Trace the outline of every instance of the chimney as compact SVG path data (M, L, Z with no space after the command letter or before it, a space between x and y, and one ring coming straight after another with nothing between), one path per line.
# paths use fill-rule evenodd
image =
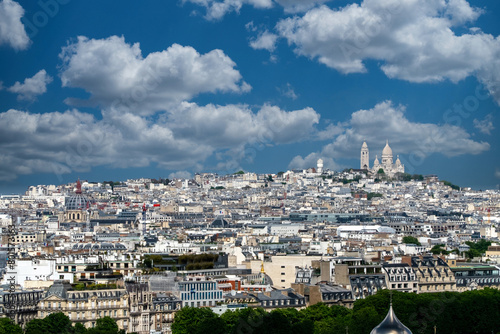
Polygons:
M402 255L401 263L405 263L409 265L410 267L411 265L411 256L405 255L403 257Z

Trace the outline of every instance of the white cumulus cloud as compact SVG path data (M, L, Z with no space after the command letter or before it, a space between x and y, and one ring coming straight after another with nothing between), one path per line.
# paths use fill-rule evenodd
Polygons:
M473 121L474 127L478 129L480 132L485 134L490 135L492 130L494 130L493 120L493 116L492 114L488 114L483 120L474 119Z
M206 12L205 18L208 20L220 20L227 14L234 12L239 13L239 12L243 5L249 5L259 9L269 9L273 7L275 3L283 7L284 13L293 13L304 12L321 4L328 2L333 0L255 0L182 0L183 3L190 2L205 8Z
M380 68L388 77L415 82L436 82L446 80L457 82L469 76L475 76L486 85L496 101L500 103L500 38L472 29L470 33L457 34L454 30L472 22L481 14L483 10L472 7L466 0L453 0L449 1L435 0L422 1L414 0L405 1L393 0L383 1L365 0L359 4L351 4L339 9L332 9L324 5L310 10L302 16L296 16L279 21L276 28L280 35L293 45L297 54L316 59L323 64L344 73L366 73L365 60L376 60L380 62Z
M304 12L310 9L319 5L333 0L275 0L276 2L284 8L285 13L293 13Z
M93 115L75 110L37 114L12 109L0 114L0 180L15 179L18 175L42 172L55 174L61 176L72 171L87 171L97 166L116 168L141 167L153 165L169 170L201 169L206 159L212 155L220 153L231 161L248 158L246 148L253 147L295 142L308 139L313 133L315 124L319 122L319 116L314 110L307 108L300 110L286 111L274 106L264 105L255 112L246 106L231 105L223 106L208 105L204 106L184 102L177 108L169 112L160 113L151 118L128 112L119 111L112 108L102 111L102 119L96 119Z
M52 77L48 75L46 71L43 69L38 72L31 78L26 78L23 83L17 82L7 90L13 93L18 94L18 100L33 100L39 95L44 94L47 90L47 85L53 81Z
M189 2L194 3L198 5L206 8L206 13L205 18L209 20L219 20L227 14L233 12L239 12L242 6L246 4L261 9L274 7L272 0L183 0L184 3Z
M192 178L192 174L190 172L186 171L176 171L178 172L170 173L168 177L170 180L175 179L190 179Z
M321 153L313 152L303 158L303 157L299 155L294 157L288 165L288 169L301 169L316 168L318 159L322 158L323 162L324 169L337 170L341 169L342 166L336 162L330 157L323 156Z
M77 41L64 48L60 55L63 62L61 77L63 86L83 88L91 94L90 101L80 101L76 99L67 99L68 104L90 103L99 105L105 108L113 108L143 114L149 114L169 107L204 92L231 92L240 93L249 91L251 87L243 81L240 73L235 68L236 64L220 50L213 50L205 54L200 54L192 47L175 44L163 51L151 53L143 58L138 42L132 45L125 42L123 37L112 36L105 39L90 39L80 36Z
M394 106L391 101L386 101L376 105L371 109L355 111L347 122L329 126L325 131L319 132L318 138L329 138L326 132L331 131L333 140L318 152L305 158L298 156L293 159L289 166L304 166L320 156L324 160L328 158L334 159L345 158L359 158L359 154L362 143L366 141L370 150L370 159L374 159L376 154L380 155L387 139L395 154L409 155L423 159L433 154L438 153L450 157L468 154L479 154L489 150L490 146L487 142L479 141L474 141L466 130L457 126L412 122L405 117L405 106Z
M266 31L261 32L258 36L250 41L250 46L254 49L261 49L266 50L270 52L274 51L276 47L276 43L278 36L266 30Z
M27 49L30 44L30 40L21 21L24 14L24 10L20 4L11 0L4 0L0 2L0 45L7 44L16 50L22 50Z
M383 147L386 140L390 142L394 152L407 153L413 153L424 156L428 156L435 153L440 153L448 157L466 154L479 154L489 149L489 144L485 142L478 142L471 139L471 135L461 127L449 125L438 125L430 123L422 123L412 122L405 117L405 106L394 106L390 100L375 105L372 109L355 111L345 126L345 131L337 137L331 144L327 145L327 150L334 156L357 157L362 143L364 139L372 147Z
M210 104L205 106L185 102L176 110L167 114L165 121L170 127L177 137L203 142L219 148L232 148L247 144L282 144L295 142L307 139L315 132L315 126L319 121L320 115L311 108L291 111L285 111L276 106L264 105L255 113L246 105L234 105L218 106Z

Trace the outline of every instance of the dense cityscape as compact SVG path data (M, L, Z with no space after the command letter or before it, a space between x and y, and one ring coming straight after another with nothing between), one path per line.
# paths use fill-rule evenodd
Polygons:
M181 0L154 1L0 0L0 334L500 334L500 80L500 1L466 0Z
M138 333L170 333L176 313L187 307L209 308L216 314L248 308L262 308L267 311L285 308L302 309L320 303L352 308L354 303L385 290L420 294L425 293L462 292L500 287L500 249L497 226L500 222L500 194L498 190L477 191L456 186L433 175L410 175L403 172L385 173L383 164L369 170L364 157L365 143L361 155L361 168L336 172L323 169L321 158L315 167L268 174L258 174L241 171L227 176L201 172L190 179L137 179L97 182L78 180L71 184L31 186L24 195L1 196L0 201L3 252L1 312L23 326L34 319L42 319L54 313L62 312L74 323L93 329L100 318L111 317L120 329ZM385 150L384 163L392 163L392 151Z

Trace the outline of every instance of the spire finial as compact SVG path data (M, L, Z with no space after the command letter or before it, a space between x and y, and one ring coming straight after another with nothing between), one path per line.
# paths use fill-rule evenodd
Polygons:
M393 298L393 293L394 292L390 291L390 305L392 308Z

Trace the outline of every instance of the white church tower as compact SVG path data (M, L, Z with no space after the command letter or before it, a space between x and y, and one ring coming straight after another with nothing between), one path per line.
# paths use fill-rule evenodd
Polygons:
M369 150L365 140L362 145L361 152L360 165L360 169L368 170L370 169L369 156Z
M323 170L323 161L321 158L317 160L317 167L316 171L318 174L322 174Z

